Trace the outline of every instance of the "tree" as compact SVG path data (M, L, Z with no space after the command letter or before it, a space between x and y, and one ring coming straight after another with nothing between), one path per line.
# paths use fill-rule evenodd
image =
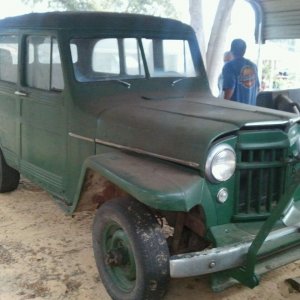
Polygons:
M222 62L220 58L222 59L225 48L225 38L230 24L231 18L231 13L235 0L229 0L225 1L220 1L218 6L214 22L212 28L206 54L206 63L208 79L210 83L212 90L214 86L216 86L221 69Z
M93 0L22 0L25 4L33 6L39 3L47 3L49 8L55 9L76 10L95 10L96 8L95 4Z
M191 18L190 23L194 30L198 40L199 46L201 52L204 65L206 66L206 58L205 60L206 54L206 46L204 30L203 22L204 24L203 18L202 11L203 13L202 4L202 0L189 0L189 4L190 20Z
M98 8L105 10L112 10L118 12L138 13L162 16L172 17L176 17L176 11L172 3L168 0L146 0L142 1L138 0L126 0L128 1L120 0L114 0L113 2L110 0L100 0L98 4Z
M47 2L49 8L56 9L73 10L96 10L120 12L134 13L138 13L154 15L161 16L176 17L176 11L173 5L170 0L143 0L145 1L137 0L75 0L21 0L26 4L34 6L36 4L40 3Z
M221 71L222 60L223 54L225 50L225 37L227 33L230 23L231 17L231 13L235 0L220 0L217 9L211 32L208 42L208 46L206 46L206 39L204 29L203 10L203 4L202 0L189 0L189 8L191 20L191 24L196 34L202 56L203 62L206 67L209 82L212 90L214 90L217 85L218 77Z

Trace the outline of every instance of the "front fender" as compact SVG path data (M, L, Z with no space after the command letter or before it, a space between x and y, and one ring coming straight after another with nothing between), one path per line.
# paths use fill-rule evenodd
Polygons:
M89 157L84 163L77 194L77 200L74 201L73 210L76 208L86 172L90 169L95 171L120 188L141 202L150 207L161 210L174 211L188 211L193 207L201 202L201 197L205 191L205 180L200 176L199 171L187 167L181 166L161 160L135 154L129 154L121 152L110 152Z

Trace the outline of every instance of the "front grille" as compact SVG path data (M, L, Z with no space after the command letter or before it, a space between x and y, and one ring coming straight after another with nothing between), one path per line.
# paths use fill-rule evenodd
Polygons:
M237 156L236 190L236 194L235 219L240 219L244 218L248 219L252 216L254 219L267 217L276 205L285 190L285 181L286 165L284 162L287 155L287 148L271 149L265 148L263 149L241 149Z

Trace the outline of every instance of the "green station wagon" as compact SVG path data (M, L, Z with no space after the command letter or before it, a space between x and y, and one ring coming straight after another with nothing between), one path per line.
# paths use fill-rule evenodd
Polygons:
M62 13L31 14L3 19L0 24L0 192L9 192L17 188L21 174L50 192L62 208L71 214L75 211L97 209L92 231L95 260L103 283L113 299L159 299L165 294L170 277L176 278L211 274L213 290L220 291L237 280L250 288L258 285L260 274L300 258L300 118L296 114L220 100L212 97L194 32L189 26L173 20L148 16L106 13Z

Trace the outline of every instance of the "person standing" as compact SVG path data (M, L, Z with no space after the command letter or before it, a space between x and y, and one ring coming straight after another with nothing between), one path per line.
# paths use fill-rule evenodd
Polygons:
M218 82L219 96L217 97L222 98L223 98L223 78L222 71L218 78ZM223 66L228 62L232 60L233 58L233 57L230 51L225 51L223 57Z
M249 60L243 57L246 51L246 44L244 40L240 39L234 39L231 44L231 52L233 56L233 60L230 61L225 64L222 71L223 83L224 99L230 100L252 105L256 105L256 98L259 88L259 82L257 68L255 64Z

